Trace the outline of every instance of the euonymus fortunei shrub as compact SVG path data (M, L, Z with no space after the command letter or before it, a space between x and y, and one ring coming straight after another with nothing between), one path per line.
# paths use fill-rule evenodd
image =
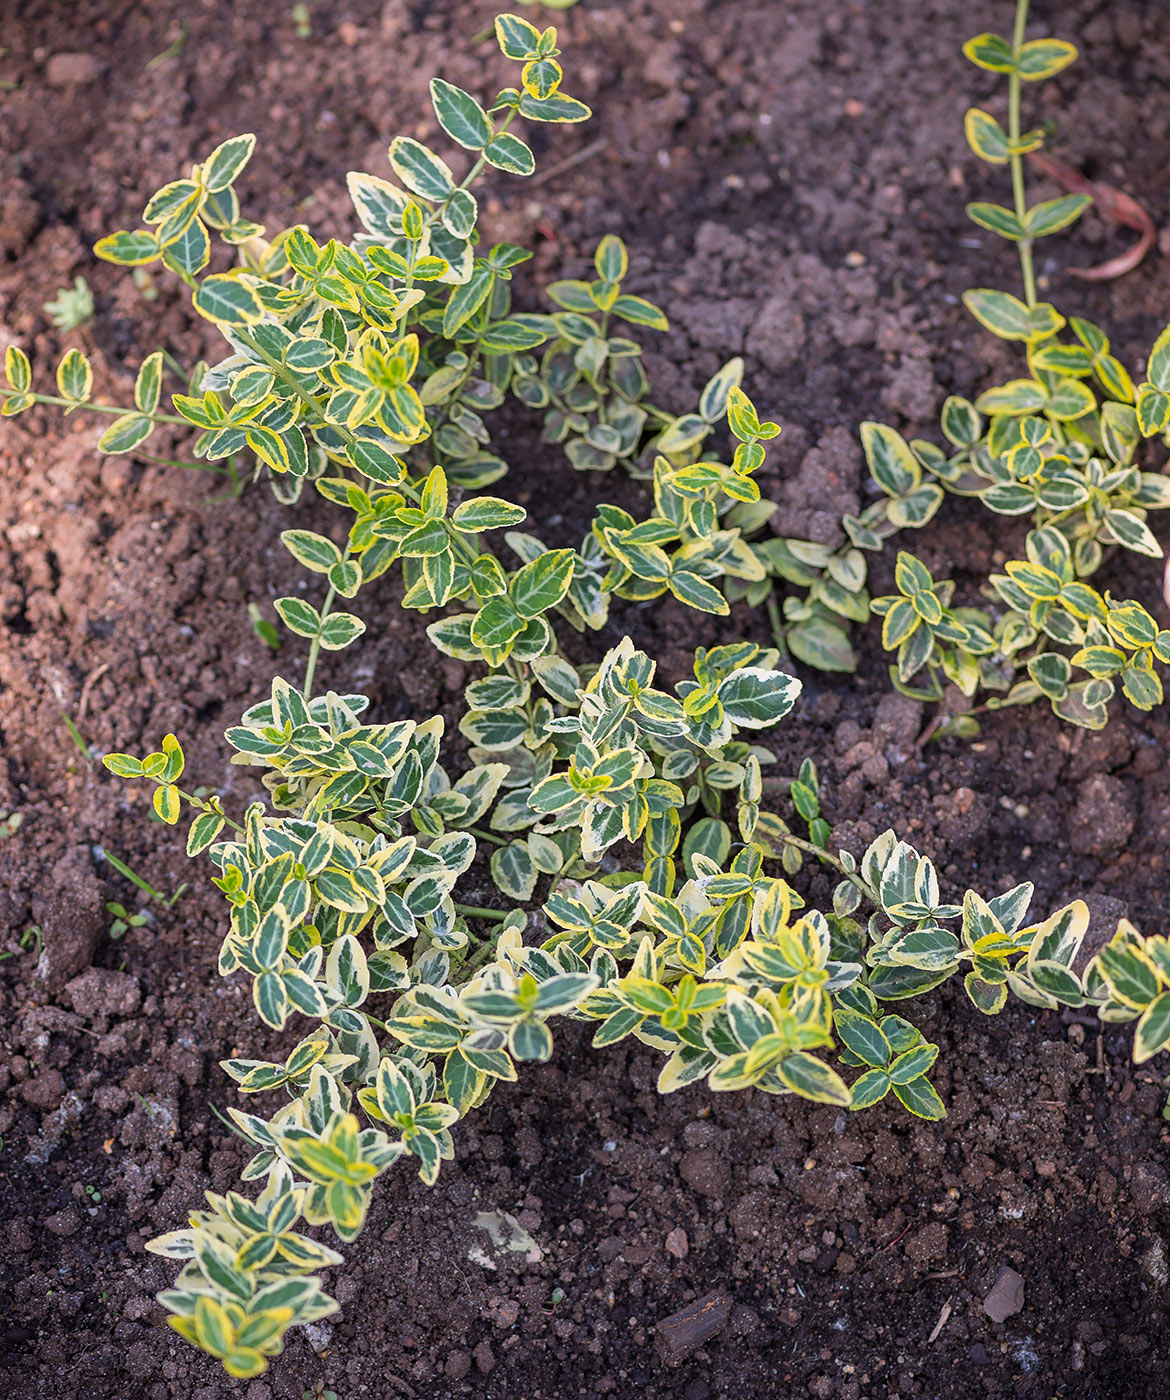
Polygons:
M1126 701L1146 711L1164 699L1158 665L1170 663L1170 637L1138 602L1103 595L1087 583L1111 546L1158 559L1164 552L1145 521L1149 511L1170 507L1170 480L1160 471L1142 470L1137 459L1143 439L1165 439L1170 422L1170 326L1156 339L1139 383L1113 354L1103 330L1037 299L1033 243L1073 223L1092 200L1076 193L1028 206L1023 157L1044 145L1044 131L1021 129L1021 86L1056 75L1078 56L1074 45L1053 38L1024 40L1028 0L1018 0L1012 38L983 33L963 47L975 66L1008 77L1008 130L987 112L972 107L964 119L968 142L981 160L1010 170L1013 206L973 202L966 211L974 223L1017 244L1024 297L989 289L972 290L963 297L968 310L994 335L1022 346L1026 375L985 390L975 403L953 396L944 403L940 425L945 448L923 440L907 443L888 426L864 424L863 441L871 472L885 488L926 478L937 502L945 491L977 498L997 515L1030 517L1025 556L987 580L991 609L953 608L950 583L937 583L912 555L899 554L896 594L873 602L873 610L883 615L883 645L897 653L891 673L895 686L918 699L939 700L948 681L969 697L987 691L986 709L1047 698L1060 718L1097 730L1107 723L1109 702L1119 684Z
M283 1063L238 1058L223 1068L263 1112L228 1111L254 1153L243 1174L259 1195L207 1193L209 1208L149 1247L183 1264L164 1301L176 1329L242 1378L262 1372L290 1329L335 1311L317 1276L342 1256L300 1227L328 1226L341 1242L360 1233L376 1177L403 1156L431 1183L454 1150L452 1127L525 1062L548 1059L556 1017L594 1022L597 1046L634 1036L664 1055L659 1087L755 1088L860 1110L889 1096L927 1120L946 1112L928 1077L938 1049L890 1007L958 975L975 1006L994 1014L1012 994L1039 1008L1094 1006L1104 1020L1136 1020L1135 1056L1143 1060L1170 1043L1170 944L1124 925L1082 972L1077 957L1089 918L1082 901L1029 923L1030 885L944 903L933 863L887 831L861 857L832 853L811 759L789 786L807 840L762 806L769 751L754 739L790 711L801 685L779 668L783 652L830 670L854 665L845 623L869 616L864 555L899 530L927 525L949 489L980 495L991 508L1036 511L1027 554L991 582L1006 612L995 620L959 607L912 555L899 555L896 595L872 603L897 654L896 683L1006 688L1009 703L1044 693L1076 723L1102 723L1114 674L1134 703L1151 703L1169 639L1136 604L1104 599L1083 582L1111 543L1157 553L1142 516L1165 499L1161 479L1131 466L1135 446L1170 420L1170 344L1164 336L1137 391L1097 330L1073 321L1077 346L1059 341L1064 321L1032 291L1030 240L1076 216L1077 201L1024 209L1019 159L1039 138L1018 133L1018 84L1062 67L1071 46L1023 39L1023 9L1012 44L983 36L968 51L1013 83L1009 133L979 112L967 120L977 151L1013 166L1018 210L974 213L1020 242L1027 299L972 292L978 318L1025 344L1031 377L943 409L950 455L866 423L862 441L881 499L845 524L844 548L760 537L771 512L754 481L777 425L760 420L730 361L682 418L654 406L633 331L667 327L660 309L623 290L627 252L614 236L598 246L592 279L551 284L552 314L514 311L508 283L525 250L478 243L474 181L487 166L521 176L535 165L516 123L584 121L589 109L563 91L555 32L503 14L495 33L521 77L489 105L436 78L433 107L467 174L411 137L390 144L393 182L358 172L348 178L362 233L322 246L300 225L272 237L243 217L234 186L254 150L252 136L234 137L147 202L142 227L101 240L99 254L125 266L161 262L190 286L194 308L223 332L227 357L196 370L162 413L163 354L144 360L129 405L94 404L89 362L71 349L58 366L56 396L35 393L27 357L7 351L6 415L44 401L110 415L99 450L137 453L159 425L193 426L200 464L250 462L291 503L306 483L347 512L344 539L292 528L283 543L322 582L319 600L277 599L281 620L310 645L302 684L281 680L226 733L237 763L259 768L268 799L239 814L183 789L184 752L172 734L155 754L107 756L114 774L154 783L154 810L169 824L189 815L187 852L209 855L230 914L218 969L250 979L257 1016L272 1030L309 1026ZM366 625L343 605L394 565L437 650L479 666L460 725L470 764L454 777L442 763L443 718L375 723L363 695L313 694L319 652L350 646ZM484 418L510 394L537 412L574 467L604 473L620 462L652 487L652 512L643 520L603 503L579 548L546 548L517 505L482 491L507 475ZM730 597L769 605L778 647L735 642L695 652L692 677L667 690L628 638L585 667L564 658L556 629L600 630L613 597L646 602L667 593L698 610L724 616ZM809 908L787 881L811 854L841 876L828 909ZM464 904L460 886L484 848L504 909ZM212 233L235 264L210 273ZM729 462L707 443L725 428L736 446ZM777 580L804 591L777 602Z

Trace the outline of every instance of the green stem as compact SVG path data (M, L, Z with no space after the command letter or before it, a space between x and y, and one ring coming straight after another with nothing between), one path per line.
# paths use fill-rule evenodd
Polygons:
M807 854L816 858L833 867L843 876L858 888L861 893L872 903L876 903L874 892L857 872L849 870L840 859L812 842L788 833L780 833L779 839Z
M783 626L777 599L773 593L766 598L766 607L776 646L786 653L787 649L784 639Z
M173 785L179 797L195 808L202 812L213 812L222 818L226 824L238 834L245 834L245 828L231 818L218 806L197 797Z
M1027 210L1023 158L1016 149L1021 135L1021 92L1022 82L1018 67L1018 57L1024 42L1029 0L1017 0L1012 44L1013 68L1009 76L1009 139L1012 149L1010 163L1015 215L1022 225L1026 222ZM1030 309L1037 303L1031 238L1023 237L1018 244L1020 262L1026 303Z
M311 641L302 691L306 701L311 699L313 682L321 647L321 631L329 615L337 594L335 586L330 584L320 613L321 627Z
M170 466L210 473L225 476L229 475L228 470L216 464L165 458L146 453L141 453L136 450L129 454L137 460L159 465Z
M37 403L75 409L80 408L90 411L115 416L123 416L129 413L137 413L138 410L84 401L80 403L63 397L35 393L24 394L8 387L0 387L0 396L5 398L26 397ZM157 413L141 414L156 423L177 425L190 428L190 423L181 417Z
M469 833L488 842L502 847L508 844L506 840L475 826L470 826L463 829Z
M238 340L254 352L273 372L276 377L282 380L313 413L322 423L326 421L322 404L317 398L305 391L294 375L278 360L272 356L251 336L241 329L233 328L233 333ZM346 441L352 443L357 438L345 428L331 425L336 427Z
M506 912L486 907L470 906L455 902L454 907L457 913L463 916L483 919L498 923L505 921L508 916Z

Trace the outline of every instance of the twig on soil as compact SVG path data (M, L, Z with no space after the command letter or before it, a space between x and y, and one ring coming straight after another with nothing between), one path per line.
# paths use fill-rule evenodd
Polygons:
M913 1227L914 1222L910 1222L905 1227L902 1232L886 1244L877 1249L870 1257L867 1263L872 1263L872 1261L901 1241L910 1231Z
M953 1295L946 1300L941 1311L939 1318L927 1340L928 1345L934 1344L953 1312Z
M609 146L606 138L601 138L581 148L581 150L540 172L529 181L529 189L538 187L568 172L591 159Z
M77 717L80 722L85 720L90 694L95 684L110 668L110 663L106 662L94 668L86 678L83 684L79 700Z
M1068 267L1069 274L1086 281L1103 281L1116 279L1138 266L1154 244L1156 227L1150 215L1132 196L1109 184L1089 180L1078 170L1065 162L1034 152L1029 158L1037 170L1053 180L1068 192L1088 195L1105 218L1140 233L1140 238L1129 249L1113 258L1091 268Z

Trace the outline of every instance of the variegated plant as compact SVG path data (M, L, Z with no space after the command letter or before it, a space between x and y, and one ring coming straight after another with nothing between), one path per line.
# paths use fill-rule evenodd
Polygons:
M1053 76L1078 56L1073 44L1050 38L1025 40L1028 0L1018 0L1012 38L983 33L963 48L975 66L1008 76L1008 129L978 107L966 112L967 139L979 158L1010 170L1014 207L975 202L967 207L973 222L1017 244L1024 297L989 289L970 290L963 299L971 314L994 335L1023 346L1028 375L985 390L974 403L952 396L942 406L941 429L945 447L919 440L908 443L890 428L867 425L866 454L874 477L883 482L892 472L905 480L923 471L947 492L976 498L998 515L1030 517L1027 554L988 581L989 609L949 608L949 585L935 587L921 564L904 553L898 557L898 595L875 601L874 610L884 615L883 644L898 654L890 672L897 687L921 699L941 700L948 681L968 697L987 692L983 709L1047 698L1059 717L1090 728L1103 728L1117 685L1128 702L1144 710L1162 702L1163 686L1155 664L1170 661L1170 637L1137 602L1103 596L1084 581L1098 571L1109 548L1160 560L1164 551L1147 524L1147 513L1170 507L1170 480L1162 470L1143 470L1138 458L1143 439L1166 439L1170 423L1170 326L1156 339L1139 383L1113 353L1103 330L1037 299L1033 243L1071 224L1092 201L1076 193L1027 206L1023 157L1042 147L1044 132L1021 130L1021 85Z
M595 1022L598 1046L633 1036L663 1054L662 1092L702 1080L715 1091L750 1087L860 1110L890 1095L927 1120L946 1112L928 1076L938 1052L907 1019L883 1009L960 974L975 1006L994 1014L1012 993L1038 1008L1097 1006L1105 1020L1136 1019L1139 1059L1170 1044L1170 953L1126 925L1082 973L1077 960L1089 913L1079 900L1036 925L1025 922L1032 886L945 903L933 864L887 831L861 857L831 852L814 761L783 781L796 817L766 810L763 771L774 755L753 738L791 710L800 683L780 669L781 649L829 670L853 666L845 624L869 613L864 557L898 529L927 525L950 483L928 453L871 423L862 438L882 499L846 521L847 547L760 538L770 512L754 481L777 425L759 420L733 359L705 387L694 413L675 418L650 404L638 343L613 329L666 326L659 309L624 291L626 249L612 236L597 248L594 280L552 283L552 315L514 312L508 283L523 249L478 246L473 181L487 167L524 175L535 162L514 121L581 121L589 110L564 93L555 32L504 14L495 33L522 76L488 106L438 79L431 94L441 128L467 155L465 176L411 137L389 147L397 185L362 173L348 178L363 233L321 246L299 225L272 238L243 218L234 188L255 143L236 137L149 200L141 229L111 235L98 251L125 266L160 260L191 286L194 307L223 331L227 358L196 371L162 413L163 355L140 367L130 407L92 403L92 368L77 350L62 358L55 396L35 394L27 357L8 351L5 413L48 401L113 415L99 450L137 453L157 427L195 426L199 464L248 462L291 502L306 483L349 512L340 538L294 527L282 536L293 557L322 580L322 599L277 599L281 620L309 645L302 683L281 681L226 734L236 762L258 768L268 798L233 819L218 800L181 789L185 757L174 735L147 756L108 755L105 766L126 780L152 782L154 811L167 824L188 816L187 852L209 855L229 911L218 970L249 979L259 1019L276 1032L303 1018L310 1028L283 1061L235 1058L223 1066L242 1094L283 1094L280 1108L228 1112L254 1151L243 1178L264 1184L255 1199L230 1191L149 1247L183 1265L163 1299L175 1328L241 1378L262 1372L290 1329L336 1311L317 1276L342 1258L307 1227L351 1242L362 1229L375 1179L403 1156L431 1183L456 1149L451 1128L524 1062L548 1059L557 1016ZM1109 541L1105 523L1083 508L1074 530L1042 514L1023 561L992 582L1032 630L1075 649L1062 682L1056 651L1027 657L1032 682L1089 723L1115 677L1140 704L1170 646L1144 611L1100 597L1081 580L1086 534ZM395 564L436 648L477 666L459 726L470 764L455 777L441 763L442 718L374 723L364 696L313 693L320 651L349 647L366 625L340 604ZM481 491L506 475L483 419L509 392L544 415L545 432L579 469L605 471L620 461L653 484L653 510L644 520L602 504L580 548L546 548L515 504ZM688 679L658 686L655 662L626 639L593 664L573 666L559 648L557 622L599 631L613 597L642 603L665 595L720 616L734 597L770 606L778 648L735 641L696 652ZM963 687L1005 648L999 628L971 615L913 558L899 556L896 596L875 601L908 676L936 667ZM1073 440L1047 402L986 434L1011 454ZM808 909L788 881L805 857L828 863L842 876L827 910ZM230 272L206 274L212 230L239 258ZM735 447L729 462L707 446L725 420ZM515 568L485 541L500 529ZM779 605L777 579L806 590Z
M700 1080L716 1092L748 1087L861 1110L892 1094L911 1113L934 1120L946 1111L928 1076L939 1051L904 1017L885 1009L963 973L966 993L982 1012L998 1013L1010 993L1039 1008L1097 1006L1106 1020L1138 1020L1135 1054L1144 1059L1170 1044L1170 956L1165 939L1144 940L1127 924L1081 975L1075 963L1090 915L1079 900L1038 924L1026 924L1030 884L987 899L969 889L960 905L944 901L933 864L887 831L862 856L829 853L811 764L789 786L814 841L792 836L783 820L760 809L762 750L734 735L774 724L792 705L800 686L749 645L696 656L695 678L669 692L654 687L654 664L625 640L586 681L558 656L532 662L507 694L501 673L481 681L472 730L521 711L526 722L453 783L438 762L442 722L363 723L364 697L330 695L312 700L283 680L227 734L239 761L262 768L272 812L255 803L236 825L218 804L180 792L184 756L173 735L147 757L108 756L113 772L155 782L155 809L169 822L190 802L189 851L209 850L231 913L219 970L249 976L259 1017L277 1030L295 1016L317 1023L282 1062L236 1058L223 1064L243 1095L284 1093L284 1105L266 1115L229 1108L235 1128L255 1149L243 1179L265 1183L258 1198L208 1192L209 1209L148 1247L184 1264L175 1286L160 1295L177 1330L243 1377L262 1372L288 1329L336 1310L316 1275L342 1258L298 1225L327 1226L345 1243L361 1232L375 1179L403 1156L431 1183L456 1150L451 1128L525 1062L549 1059L556 1016L596 1022L595 1046L633 1036L666 1056L658 1084L664 1094ZM454 900L461 881L474 881L477 841L520 829L528 834L494 850L491 869L505 895L530 905L539 876L550 878L540 911L474 908ZM831 863L842 877L828 910L806 909L800 895L764 863L791 850ZM709 811L721 812L720 793L733 799L735 828ZM521 690L545 692L534 705Z
M858 517L844 516L845 546L778 538L751 546L769 575L765 581L731 585L728 594L768 603L776 636L799 661L831 671L855 669L848 623L864 621L872 612L883 618L883 644L897 655L890 671L894 686L917 699L940 702L949 684L987 710L1047 697L1059 717L1089 728L1102 728L1118 685L1126 701L1146 710L1162 701L1163 687L1156 665L1170 656L1168 637L1137 602L1104 597L1086 584L1111 549L1159 559L1163 550L1146 521L1150 512L1170 507L1170 477L1140 462L1143 439L1170 441L1170 326L1159 336L1136 383L1100 328L1037 300L1032 245L1074 222L1091 200L1076 194L1027 206L1023 157L1044 145L1044 130L1021 130L1021 87L1057 74L1078 56L1074 45L1058 39L1025 39L1028 0L1018 0L1012 38L983 33L963 48L974 65L1008 77L1008 129L978 107L965 114L967 140L980 159L1010 169L1014 208L975 202L967 208L973 222L1014 242L1019 250L1024 297L982 288L965 294L966 308L991 333L1024 346L1027 376L987 389L974 403L953 395L942 405L942 447L870 421L861 425L861 443L878 499ZM898 530L923 527L933 518L948 493L975 498L998 516L1030 516L1026 559L1013 561L983 589L992 606L951 607L953 585L935 582L910 553L899 554L896 595L870 600L865 551L877 551ZM771 595L776 578L799 589L778 603ZM979 729L969 710L954 723L965 734ZM729 524L747 524L737 507L726 516Z

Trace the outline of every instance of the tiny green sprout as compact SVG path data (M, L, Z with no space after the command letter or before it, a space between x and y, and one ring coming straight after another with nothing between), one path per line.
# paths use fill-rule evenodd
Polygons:
M280 637L273 623L265 617L259 605L255 603L249 603L247 611L255 635L263 642L266 647L275 652L279 649L281 644Z
M338 1393L332 1389L327 1388L323 1380L318 1379L311 1383L310 1387L303 1392L302 1400L338 1400Z
M0 841L6 840L16 835L22 827L24 820L24 813L0 811Z
M75 330L90 321L94 314L94 302L92 293L85 278L78 274L72 286L58 289L54 299L44 304L43 308L56 328L64 332Z
M114 916L109 929L109 935L112 940L118 940L131 928L141 927L149 921L149 914L145 911L139 911L131 914L123 904L117 901L106 902L106 911Z
M85 739L74 720L68 714L62 713L62 720L71 740L87 766L91 766L95 756L91 746Z
M304 40L310 39L314 36L310 6L303 0L297 0L290 12L297 38Z

